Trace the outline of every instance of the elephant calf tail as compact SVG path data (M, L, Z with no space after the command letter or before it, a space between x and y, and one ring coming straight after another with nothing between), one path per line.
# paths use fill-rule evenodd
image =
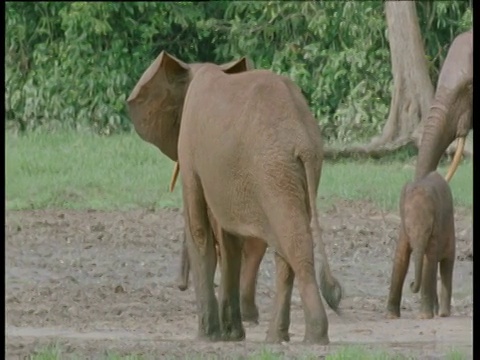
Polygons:
M413 259L415 270L415 279L410 284L410 288L413 293L418 293L419 289L420 291L422 275L423 263L424 252L418 249L413 252Z
M338 307L342 297L342 289L340 284L336 278L332 274L328 261L322 236L322 231L319 224L316 203L316 188L317 182L313 166L307 162L302 161L305 169L309 204L310 208L311 216L313 220L313 227L317 235L317 245L319 249L321 261L319 273L319 284L320 290L325 300L331 309L338 312Z
M180 272L178 276L177 282L177 286L181 291L185 291L188 287L189 276L190 266L186 241L185 237L185 233L184 235L182 247L181 259Z

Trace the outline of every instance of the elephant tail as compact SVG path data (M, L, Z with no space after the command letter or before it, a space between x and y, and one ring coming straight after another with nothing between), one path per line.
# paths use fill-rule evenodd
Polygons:
M322 236L322 230L319 223L316 203L318 182L316 175L314 171L314 166L308 162L303 162L305 168L308 197L311 215L313 222L312 226L317 234L317 245L319 249L321 261L319 275L320 290L325 300L331 309L338 312L338 307L342 297L342 289L338 280L333 277L328 261Z
M185 233L184 232L183 239L181 258L180 272L177 279L177 286L181 291L185 291L188 287L189 278L190 264L188 254L187 246L185 237Z
M421 249L417 249L413 251L413 258L415 270L415 277L414 281L410 283L410 288L413 293L417 293L420 289L421 285L422 274L423 264L424 253Z

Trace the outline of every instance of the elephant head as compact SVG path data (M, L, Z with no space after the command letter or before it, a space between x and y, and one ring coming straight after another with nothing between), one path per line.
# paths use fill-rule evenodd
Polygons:
M457 167L464 149L465 138L472 127L473 83L473 34L471 30L457 36L451 44L439 76L436 93L428 114L419 151L415 174L416 179L424 177L432 171L436 170L441 157L449 145L457 138L459 140L455 156L446 177L447 182L451 179Z
M166 155L175 162L178 158L177 146L184 100L190 83L201 64L188 64L181 61L166 52L162 51L152 64L148 67L139 80L127 100L128 110L136 131L142 139L156 146ZM224 72L230 74L242 72L252 69L252 64L246 57L219 66Z

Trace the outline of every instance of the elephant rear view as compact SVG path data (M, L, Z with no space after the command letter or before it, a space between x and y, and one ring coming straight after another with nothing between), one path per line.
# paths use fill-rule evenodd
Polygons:
M248 237L264 240L275 252L276 272L276 297L267 337L267 341L285 341L289 339L290 305L294 277L296 277L305 314L306 327L304 341L324 344L328 343L328 322L315 275L313 248L313 229L315 230L321 261L319 272L320 289L330 307L337 308L341 298L341 286L331 273L326 255L316 210L316 199L323 160L323 146L320 130L299 88L289 79L266 70L250 70L245 58L225 65L206 64L186 64L163 51L141 78L128 99L129 110L136 130L143 139L152 143L173 160L179 162L183 194L186 237L197 303L199 337L214 340L242 340L245 336L240 314L239 285L242 240ZM221 283L218 302L215 296L213 282L215 258L213 237L207 209L212 213L222 231Z
M396 318L400 316L400 304L403 284L407 273L411 254L414 265L415 279L410 285L412 292L417 293L421 288L421 305L420 318L432 318L438 310L437 283L437 274L438 264L440 264L441 290L439 316L450 316L450 311L452 288L452 277L455 258L455 235L453 201L450 188L446 180L435 171L420 179L406 184L402 190L400 205L400 214L401 218L400 235L397 245L392 273L387 310L389 318Z

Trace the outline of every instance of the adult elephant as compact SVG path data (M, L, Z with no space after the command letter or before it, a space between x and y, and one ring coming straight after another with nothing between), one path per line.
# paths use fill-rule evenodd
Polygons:
M243 321L258 324L259 314L255 299L257 278L260 265L267 248L266 243L259 239L248 237L244 239L242 250L242 258L240 278L240 302L241 316ZM177 280L177 285L180 290L184 291L188 289L190 267L185 230L183 236L180 269ZM216 248L215 268L219 257L221 257L221 251L223 244L222 229L214 218L210 210L207 210L210 223L213 233L214 241ZM176 161L169 188L172 193L178 176L179 170L178 162Z
M289 79L265 70L248 71L248 61L244 58L221 66L210 63L186 64L163 51L144 73L127 100L130 115L138 134L145 140L152 143L173 160L179 162L182 184L187 245L191 263L197 305L199 337L211 340L242 340L245 335L240 313L239 288L242 240L247 237L262 239L275 250L276 274L276 297L267 339L274 342L287 340L290 320L290 305L293 281L296 276L305 315L305 342L328 344L328 321L315 276L311 220L316 231L321 258L320 275L320 288L328 304L336 310L341 298L341 286L331 273L321 235L316 206L316 198L323 159L323 146L320 130L299 88ZM222 230L221 282L218 302L214 293L215 249L207 209L211 211Z
M447 182L451 179L457 168L464 149L465 139L472 125L473 79L473 32L471 30L456 36L450 47L440 73L434 99L431 106L425 125L418 155L415 174L416 179L423 178L432 171L436 170L441 157L445 152L448 146L458 137L459 141L454 158L446 176Z

